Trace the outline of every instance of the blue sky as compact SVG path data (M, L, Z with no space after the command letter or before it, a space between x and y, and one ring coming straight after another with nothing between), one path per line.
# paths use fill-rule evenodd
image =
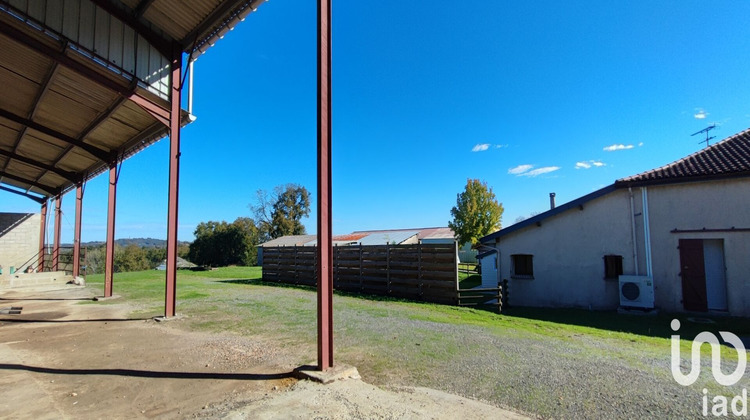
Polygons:
M548 208L550 192L556 192L559 205L630 175L663 165L701 149L698 138L689 135L713 123L721 125L714 132L718 140L750 127L750 58L750 28L743 19L750 14L750 2L663 1L651 2L542 1L528 2L469 0L439 8L435 2L385 0L378 2L333 2L333 227L336 234L355 230L444 226L468 177L487 181L504 207L503 225ZM308 188L316 200L316 2L297 0L274 0L264 4L195 63L194 113L198 119L182 131L179 239L191 241L198 222L250 216L256 189L271 190L277 184L298 183ZM167 174L167 138L125 162L118 186L117 237L166 237ZM87 183L84 201L83 241L105 239L107 178L105 174ZM3 212L38 212L37 203L1 191ZM63 197L63 242L73 241L74 193ZM315 206L306 223L309 233L315 232Z

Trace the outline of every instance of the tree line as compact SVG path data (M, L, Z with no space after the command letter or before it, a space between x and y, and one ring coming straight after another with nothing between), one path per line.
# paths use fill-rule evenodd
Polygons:
M198 265L218 267L232 265L252 266L257 264L257 245L285 235L303 235L307 233L301 219L310 214L310 195L306 188L296 183L276 186L272 192L257 190L255 204L248 205L254 217L239 217L231 223L224 221L209 221L199 223L194 232L195 240L188 245L183 243L178 245L178 255ZM503 207L497 200L491 187L476 179L469 179L463 192L457 195L457 205L451 209L452 220L448 224L454 231L459 242L477 244L479 238L500 229ZM162 247L142 247L135 244L124 246L115 245L115 272L136 271L154 269L166 259L166 249ZM87 274L104 273L106 253L105 245L87 248Z
M131 244L126 246L115 245L114 260L114 272L120 272L139 271L153 269L159 266L166 258L166 248L160 247L142 247L135 244ZM104 273L106 261L106 245L100 245L98 246L87 246L84 264L86 267L86 273L91 274ZM187 257L188 251L188 244L178 244L178 256L183 258Z
M275 187L271 193L259 189L256 194L256 203L249 206L254 216L253 218L240 217L231 223L224 221L214 221L202 222L195 228L195 239L190 245L187 259L198 265L211 266L243 265L248 266L257 265L257 245L285 235L302 235L307 233L301 219L310 214L310 199L308 189L297 184L287 184Z

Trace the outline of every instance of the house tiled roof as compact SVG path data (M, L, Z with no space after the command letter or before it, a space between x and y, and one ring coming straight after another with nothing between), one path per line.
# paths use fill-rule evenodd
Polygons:
M746 130L670 164L616 181L615 186L619 186L680 182L712 178L740 176L750 176L750 130Z
M664 184L746 176L750 176L750 129L734 135L668 165L618 180L613 184L520 222L481 238L480 242L484 244L490 244L501 237L532 225L541 226L542 221L550 217L577 207L583 209L584 204L619 189L631 186Z

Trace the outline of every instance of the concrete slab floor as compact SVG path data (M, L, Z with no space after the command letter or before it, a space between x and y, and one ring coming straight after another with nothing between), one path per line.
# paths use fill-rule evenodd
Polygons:
M325 371L319 371L316 366L307 365L297 368L294 372L299 379L307 379L324 384L328 384L338 380L351 379L361 379L361 378L356 367L343 364L337 364Z

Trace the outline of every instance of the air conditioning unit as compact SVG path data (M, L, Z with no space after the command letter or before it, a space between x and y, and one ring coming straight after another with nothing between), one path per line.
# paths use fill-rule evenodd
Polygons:
M629 307L646 308L650 309L654 307L654 288L652 278L643 276L635 276L621 275L619 278L620 307Z

